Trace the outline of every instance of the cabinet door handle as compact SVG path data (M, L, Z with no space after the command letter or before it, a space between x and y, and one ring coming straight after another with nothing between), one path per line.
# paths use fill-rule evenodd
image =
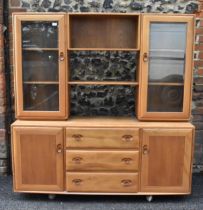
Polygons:
M76 139L75 140L75 141L79 141L77 142L81 141L83 136L79 134L75 134L71 136L73 137L72 138Z
M130 142L133 141L133 136L131 135L123 135L122 138L122 140L126 142Z
M148 62L148 54L145 52L143 55L143 60L144 62Z
M149 154L149 149L147 145L144 145L143 148L143 154L145 155Z
M72 161L76 164L80 164L83 159L84 158L79 157L76 157L72 158Z
M125 163L127 165L131 164L132 160L132 158L123 158L121 161Z
M82 181L81 179L74 179L73 178L72 183L78 186L79 185L83 182Z
M64 61L65 60L64 53L62 52L60 52L59 59L60 61Z
M61 144L58 144L56 149L57 153L62 153L63 152L63 148Z
M127 187L131 186L133 182L131 181L133 180L127 179L123 179L125 180L121 180L121 184L125 187Z

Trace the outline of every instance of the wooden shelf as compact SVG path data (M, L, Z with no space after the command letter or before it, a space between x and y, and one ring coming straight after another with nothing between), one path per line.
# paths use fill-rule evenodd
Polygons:
M157 86L184 86L184 83L178 83L164 82L149 82L148 85Z
M138 84L138 82L134 82L132 81L133 82L128 81L130 82L126 81L127 82L123 81L119 81L121 82L115 81L69 81L68 84L71 85L124 85L129 86L127 85L131 86L132 85L137 86Z
M27 51L57 51L60 49L56 48L22 48L22 50Z
M57 81L24 81L23 84L50 84L53 85L51 84L55 85L60 83Z
M139 49L137 48L70 48L67 50L72 51L139 51Z
M95 14L83 15L69 14L69 28L68 32L69 38L69 49L90 50L125 50L129 49L133 50L135 49L139 49L140 29L140 16L136 14L134 15L115 15L109 14L103 15Z

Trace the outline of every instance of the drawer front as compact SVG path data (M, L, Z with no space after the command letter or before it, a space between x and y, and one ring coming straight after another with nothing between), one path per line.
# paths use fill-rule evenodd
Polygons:
M134 192L138 192L138 174L136 173L81 173L69 172L67 173L66 174L66 190L70 192L107 192L118 193L127 192L125 193Z
M126 148L138 149L139 147L139 129L135 128L125 128L127 129L119 128L115 128L117 129L111 128L79 128L67 128L66 131L66 147L71 148L123 148L121 149Z
M68 150L70 151L66 151L66 169L70 171L112 171L116 170L125 171L138 171L139 161L139 152L137 151L102 151L80 150Z

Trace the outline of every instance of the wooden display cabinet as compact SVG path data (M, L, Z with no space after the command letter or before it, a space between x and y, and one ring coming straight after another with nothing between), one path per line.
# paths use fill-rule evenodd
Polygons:
M190 118L192 75L192 67L194 19L194 15L121 14L113 13L84 13L80 14L74 13L67 14L63 13L15 13L13 17L14 24L15 70L16 116L18 120L12 124L12 152L14 183L14 191L19 192L61 194L113 194L146 195L169 194L191 194L191 186L192 163L194 140L194 126L187 122L154 122L158 121L186 121ZM113 96L115 92L111 89L116 89L119 94L127 94L128 90L119 92L119 86L134 88L130 96L135 105L133 117L125 116L91 117L71 116L71 91L77 86L83 86L83 96L87 87L93 87L93 95L104 86ZM72 79L71 74L73 70L70 64L72 52L85 52L89 53L99 51L133 52L137 63L135 70L129 80L122 77L97 78L92 76L90 80L80 79ZM147 120L153 122L144 122L140 120ZM125 104L125 109L129 107Z
M16 107L16 118L25 119L63 119L67 118L67 105L65 96L67 91L66 84L66 63L67 59L66 52L65 24L66 20L64 14L54 14L50 15L46 14L42 15L30 14L21 14L17 15L14 15L14 49L15 77Z
M188 120L190 117L192 87L193 57L194 31L194 16L175 16L143 15L141 35L143 41L141 43L140 64L141 62L140 79L138 117L141 120L171 120L175 121L180 120Z

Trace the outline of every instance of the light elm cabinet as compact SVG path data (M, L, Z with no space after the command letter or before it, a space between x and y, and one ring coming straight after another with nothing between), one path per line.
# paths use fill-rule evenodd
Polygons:
M116 194L145 195L168 194L191 194L192 163L194 140L194 126L187 122L190 117L194 34L194 15L186 15L99 13L13 13L14 41L15 91L16 122L12 124L12 153L14 188L15 192L62 194ZM98 63L103 64L97 57L98 50L102 54L106 64L99 70ZM74 58L79 62L75 63L82 68L83 72L78 72L78 77L74 73L79 70L73 64ZM105 116L106 105L113 116ZM118 53L122 53L122 66L119 62ZM114 66L109 75L109 65L114 61ZM120 113L118 108L128 110ZM86 75L87 70L91 70L91 75ZM70 111L74 108L76 117ZM96 97L98 103L93 103ZM86 107L79 106L80 102ZM78 104L73 103L74 99ZM126 113L125 117L121 113Z

